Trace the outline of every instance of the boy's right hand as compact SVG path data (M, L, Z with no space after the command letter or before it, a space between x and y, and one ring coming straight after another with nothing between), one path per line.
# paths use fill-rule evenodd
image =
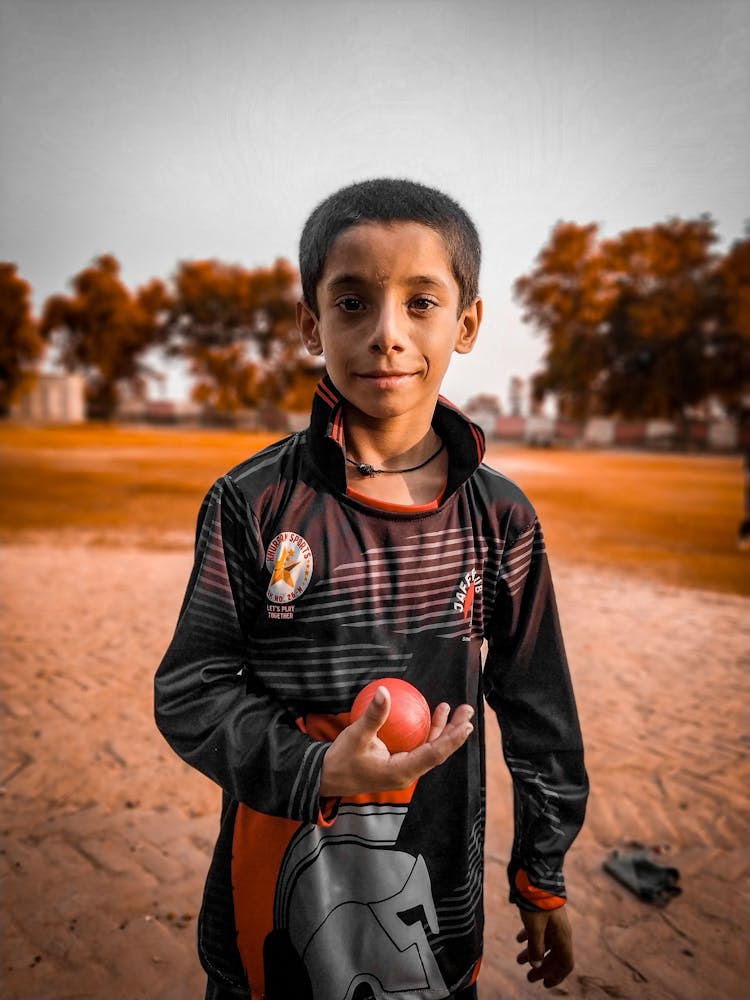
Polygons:
M370 704L361 717L341 731L325 753L321 776L320 793L322 797L339 797L385 791L393 791L407 788L425 773L442 763L466 741L474 729L470 721L474 713L471 706L465 704L457 707L449 721L450 706L442 702L435 710L427 741L415 750L391 754L376 734L390 713L390 693L386 687L379 687Z

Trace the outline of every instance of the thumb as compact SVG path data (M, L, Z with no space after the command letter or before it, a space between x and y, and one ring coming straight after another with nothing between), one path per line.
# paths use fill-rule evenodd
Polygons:
M375 736L387 719L390 713L391 704L390 691L384 686L379 686L364 712L358 721L364 735Z

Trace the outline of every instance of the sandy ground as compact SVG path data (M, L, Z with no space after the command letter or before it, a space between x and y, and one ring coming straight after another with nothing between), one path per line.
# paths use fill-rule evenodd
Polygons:
M194 949L195 919L217 821L218 791L175 757L153 728L151 701L152 674L169 640L191 560L186 548L155 554L128 547L77 547L51 544L6 547L2 554L1 796L2 938L0 995L7 1000L200 1000L204 983ZM676 588L560 563L553 567L586 739L592 793L588 820L568 859L569 910L577 941L577 968L553 996L653 1000L721 1000L750 997L748 783L750 652L750 598ZM541 986L529 986L515 961L517 916L506 900L505 873L511 832L509 787L494 726L490 726L490 811L487 850L487 952L480 980L480 1000L513 1000L545 994ZM640 901L602 871L610 851L634 841L659 848L662 858L680 869L683 893L662 910Z

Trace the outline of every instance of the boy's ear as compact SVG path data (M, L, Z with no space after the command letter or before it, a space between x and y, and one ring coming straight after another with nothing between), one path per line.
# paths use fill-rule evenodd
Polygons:
M474 347L481 323L483 312L483 304L481 298L477 298L460 316L458 334L454 351L460 354L468 354Z
M320 357L323 353L323 346L319 334L318 319L310 307L301 299L296 306L296 320L302 341L309 354Z

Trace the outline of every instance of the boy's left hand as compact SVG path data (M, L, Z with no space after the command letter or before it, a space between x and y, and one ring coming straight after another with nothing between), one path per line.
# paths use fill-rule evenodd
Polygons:
M516 935L519 942L527 942L526 948L517 955L518 964L530 963L532 967L526 978L531 982L542 980L545 987L550 988L559 984L574 968L572 930L566 912L566 906L549 911L534 911L518 910L525 927Z

